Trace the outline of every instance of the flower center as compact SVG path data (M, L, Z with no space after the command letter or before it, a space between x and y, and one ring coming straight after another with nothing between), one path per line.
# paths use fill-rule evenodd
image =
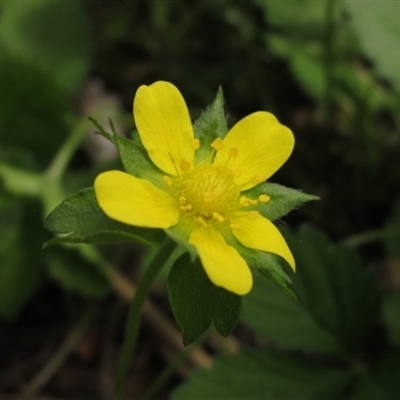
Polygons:
M178 179L176 190L176 195L181 211L194 217L197 222L203 225L217 222L221 223L228 220L232 212L236 210L239 206L239 199L240 189L234 182L234 176L232 171L228 168L224 166L218 166L205 162L196 166Z

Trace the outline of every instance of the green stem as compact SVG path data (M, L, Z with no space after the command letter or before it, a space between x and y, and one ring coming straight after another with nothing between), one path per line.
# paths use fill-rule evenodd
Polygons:
M364 245L373 242L381 240L390 238L395 236L400 235L400 225L396 225L396 226L364 232L363 233L351 236L343 240L342 243L343 244L350 247L356 247Z
M175 372L178 367L189 357L191 353L199 347L208 337L208 335L203 335L198 339L190 345L184 348L178 356L170 363L166 367L162 372L151 385L147 391L140 397L140 400L151 400L162 388L168 381Z
M76 150L84 138L90 126L89 120L84 119L79 122L70 133L54 157L50 165L44 175L44 183L41 195L43 203L44 215L46 215L55 208L54 207L64 200L65 196L61 181L67 167Z
M124 380L126 376L136 343L140 319L141 310L147 295L150 286L161 269L175 248L175 242L168 238L167 237L150 264L146 269L137 287L136 293L134 297L129 310L125 332L125 338L121 352L114 384L114 394L116 400L121 400L124 398L123 387Z
M79 122L70 133L65 141L59 150L56 154L47 170L46 177L49 183L57 182L61 179L70 161L76 150L81 143L85 136L91 124L89 120L85 119Z

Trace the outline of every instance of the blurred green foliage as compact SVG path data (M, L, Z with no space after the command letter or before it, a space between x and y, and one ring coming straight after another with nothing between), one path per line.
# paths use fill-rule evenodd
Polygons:
M299 303L294 303L268 281L259 281L243 306L242 319L266 344L262 350L243 349L237 356L218 356L213 371L200 370L173 395L178 400L209 397L230 398L241 393L251 399L274 394L276 399L397 399L400 359L398 278L400 269L399 168L400 134L399 123L400 99L398 2L361 3L348 0L300 0L288 3L270 0L168 1L109 2L0 1L0 318L11 323L40 288L55 280L66 291L77 292L89 299L103 299L112 289L100 262L115 257L104 249L56 246L42 250L42 244L53 237L43 228L43 218L72 191L92 185L92 176L116 161L102 162L89 156L88 148L81 145L89 125L82 122L84 91L93 76L101 79L122 100L121 125L132 130L132 122L125 123L136 87L161 79L173 82L183 93L195 120L205 105L211 102L219 85L225 90L231 124L254 110L269 110L294 131L297 143L293 157L272 180L318 195L322 200L294 213L285 221L296 226L305 220L323 230L325 234L311 228L283 229L298 261L298 273L291 278ZM333 244L326 236L343 241L341 245ZM120 235L132 235L125 226ZM390 262L391 274L383 267Z

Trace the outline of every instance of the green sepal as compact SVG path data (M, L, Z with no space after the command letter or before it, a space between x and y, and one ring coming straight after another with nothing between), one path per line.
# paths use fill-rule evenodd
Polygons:
M228 336L235 326L239 318L241 303L241 297L225 290L212 284L205 273L198 257L195 262L191 262L190 258L188 254L184 254L175 263L171 270L168 281L168 287L171 306L176 320L182 331L184 345L188 345L198 338L202 334L206 331L212 322L219 333L224 337Z
M193 263L198 256L198 253L195 247L190 243L188 241L190 234L197 225L193 218L184 216L181 216L179 223L174 226L170 228L165 230L165 233L173 240L182 247L189 253L189 254Z
M136 177L148 180L160 188L165 189L166 185L163 179L163 174L161 170L156 167L150 158L140 139L139 135L135 131L133 140L122 136L117 133L114 125L111 119L109 121L112 132L112 134L108 133L98 121L90 117L91 122L95 125L99 132L96 132L116 145L124 170L128 173Z
M136 227L123 224L108 218L103 212L98 205L93 188L86 188L68 197L48 215L45 221L45 227L54 233L67 235L50 240L45 245L65 243L89 243L94 244L117 243L123 243L132 242L149 244L160 243L165 236L162 230Z
M227 244L228 244L236 249L245 260L250 267L259 271L263 276L272 281L280 287L291 299L296 300L296 297L288 285L292 283L292 281L281 265L286 262L277 255L253 249L243 246L234 236L230 230L225 230L222 232Z
M280 185L267 182L266 183L262 183L242 193L245 196L252 199L258 199L259 196L263 194L270 196L270 199L267 203L259 202L255 205L246 207L245 210L255 210L268 219L272 221L277 219L287 214L292 210L300 206L309 201L319 200L319 197Z
M224 138L228 131L227 123L224 111L224 98L222 88L219 87L215 100L208 107L205 111L195 122L193 126L195 137L199 139L200 143L200 147L196 152L196 164L207 159L212 151L211 144L216 138Z
M139 178L148 180L157 186L162 189L167 189L167 186L163 179L164 173L156 167L149 157L145 149L140 140L139 135L135 135L135 140L128 139L116 134L114 136L122 164L126 172Z
M242 246L241 254L244 258L250 267L255 269L261 273L264 277L278 285L292 300L298 300L295 294L289 286L292 282L291 278L285 272L282 266L283 261L280 257L274 254L248 248Z
M92 117L88 117L88 118L95 126L98 130L95 133L101 136L102 136L108 140L112 143L115 144L114 135L115 137L115 129L113 123L111 119L109 119L109 122L113 132L113 134L108 133L104 128L96 119Z

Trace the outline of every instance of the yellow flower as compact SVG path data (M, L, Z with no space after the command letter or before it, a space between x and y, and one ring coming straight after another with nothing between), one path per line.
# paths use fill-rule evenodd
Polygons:
M252 274L245 260L234 247L227 243L225 238L229 232L245 247L273 253L285 259L294 270L295 264L293 257L284 239L276 227L271 222L256 211L245 211L248 206L270 201L267 193L252 199L245 191L268 179L287 160L293 149L294 139L292 132L278 122L274 116L267 112L256 112L239 121L223 138L214 140L209 148L208 158L196 161L196 152L203 144L195 137L188 110L184 100L178 89L170 83L160 81L148 86L141 86L136 93L133 108L135 122L142 142L151 160L159 168L162 179L153 181L141 179L121 171L110 171L102 173L96 178L94 186L99 206L110 218L129 225L167 229L184 238L196 248L205 271L213 284L239 295L247 294L252 286Z

